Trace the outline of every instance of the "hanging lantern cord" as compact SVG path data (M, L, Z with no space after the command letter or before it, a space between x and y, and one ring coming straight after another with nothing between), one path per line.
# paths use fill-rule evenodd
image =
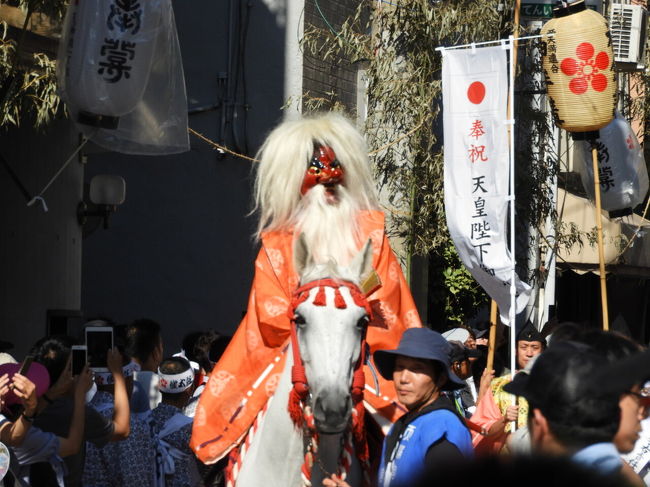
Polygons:
M54 175L41 191L35 196L28 201L27 206L31 206L39 200L42 205L44 212L48 212L48 208L45 200L42 195L44 194L70 163L86 144L90 138L84 138L83 142L77 147L64 163L61 167Z

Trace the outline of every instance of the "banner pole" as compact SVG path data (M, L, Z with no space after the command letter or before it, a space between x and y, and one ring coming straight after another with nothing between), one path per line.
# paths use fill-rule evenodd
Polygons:
M486 368L489 371L493 370L494 366L494 358L496 346L496 338L497 316L497 304L495 300L491 300L490 315L489 341L488 344L488 352Z
M517 45L515 37L511 34L510 39L510 53L511 57L509 79L510 83L509 90L508 116L510 145L510 176L509 193L510 215L510 248L512 265L512 269L510 289L510 307L509 311L510 333L510 352L511 374L513 378L516 370L516 271L515 232L515 179L514 175L515 167L514 161L515 157L515 134L514 105L515 101L514 96L514 87L516 67L516 49ZM514 432L516 428L516 422L512 422L511 427L511 432ZM518 35L518 24L515 25L514 35ZM517 405L517 397L513 395L513 405ZM519 19L516 12L516 20Z
M599 175L598 154L593 140L592 142L592 160L594 179L594 191L596 207L595 212L597 231L597 238L599 258L600 287L601 293L601 301L603 330L609 331L608 310L608 306L604 252L602 225L601 203L600 180Z

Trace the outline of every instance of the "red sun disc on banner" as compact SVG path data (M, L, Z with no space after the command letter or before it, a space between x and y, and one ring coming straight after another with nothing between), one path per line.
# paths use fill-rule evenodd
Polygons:
M467 91L467 96L470 102L474 104L480 104L483 100L485 96L486 89L484 84L480 81L476 81L471 83Z

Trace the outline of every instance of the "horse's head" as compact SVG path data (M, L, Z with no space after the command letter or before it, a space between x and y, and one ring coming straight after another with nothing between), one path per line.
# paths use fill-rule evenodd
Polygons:
M369 241L346 268L333 263L315 265L303 240L299 237L294 252L295 267L301 278L294 313L297 341L310 392L309 403L313 412L316 428L323 433L341 433L349 423L352 406L351 389L354 369L358 362L369 316L367 303L358 286L362 278L372 270L372 248Z

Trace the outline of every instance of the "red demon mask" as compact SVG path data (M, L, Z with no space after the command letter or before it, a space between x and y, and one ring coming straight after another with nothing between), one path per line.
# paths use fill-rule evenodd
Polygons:
M315 149L305 174L301 188L301 194L303 195L318 184L322 184L331 189L334 185L341 184L344 178L344 170L341 164L337 159L335 154L332 148L327 146L318 146Z

